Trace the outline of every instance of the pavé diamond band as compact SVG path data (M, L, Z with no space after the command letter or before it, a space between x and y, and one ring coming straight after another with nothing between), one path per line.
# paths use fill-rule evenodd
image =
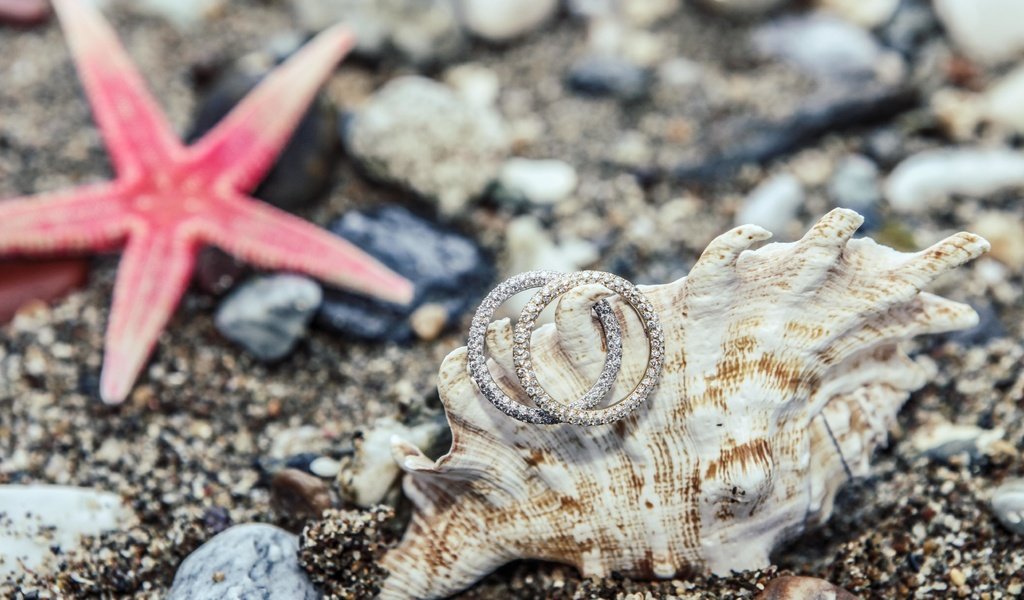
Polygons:
M513 418L529 423L550 424L565 422L581 425L595 425L613 422L626 416L643 402L656 384L663 363L664 341L657 316L650 302L629 282L612 274L594 271L566 274L544 271L533 271L514 276L498 286L485 298L473 319L469 337L469 373L484 396L498 408ZM607 408L595 409L611 388L621 366L622 352L622 328L606 300L595 303L594 310L604 330L608 349L603 370L592 388L581 398L566 404L556 401L546 392L533 371L529 344L534 324L545 306L559 296L576 287L588 284L599 284L620 295L633 309L642 321L649 345L648 363L642 378L629 395ZM484 351L486 332L495 310L508 298L520 292L535 288L541 288L524 308L514 331L513 357L516 375L526 393L537 406L532 407L510 398L491 377Z

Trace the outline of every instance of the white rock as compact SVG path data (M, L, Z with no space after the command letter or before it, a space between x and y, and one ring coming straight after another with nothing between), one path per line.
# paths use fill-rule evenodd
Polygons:
M177 27L183 29L193 26L223 8L226 0L139 0L138 5L145 11L165 19Z
M634 27L646 28L670 16L679 10L681 5L680 0L630 0L626 2L620 2L619 8L624 18Z
M1012 71L989 88L984 94L983 111L986 117L997 125L1016 133L1024 133L1024 65Z
M994 513L1003 525L1015 533L1024 536L1024 479L1017 478L1004 481L993 493L991 502Z
M969 230L987 239L991 244L990 256L1009 267L1016 272L1024 271L1024 225L1017 216L1011 213L996 211L984 211L979 214L971 224Z
M900 0L819 0L819 5L823 8L836 14L845 19L865 28L873 28L887 22L893 15L899 4Z
M466 63L448 69L444 75L444 81L451 87L466 101L478 107L489 107L495 105L500 89L500 84L497 74L492 70L478 63Z
M921 427L912 436L911 443L918 452L941 460L945 460L957 454L966 452L972 455L985 454L991 451L993 445L1004 437L1006 431L1000 428L992 429L986 429L973 425L951 423L947 421L938 419Z
M520 158L511 158L503 165L498 181L505 190L523 195L528 201L537 204L553 204L568 197L576 188L578 181L577 173L571 165L559 160L535 160Z
M973 59L990 64L997 63L1011 59L1021 54L1024 49L1024 3L1019 0L934 0L934 5L939 17L956 44Z
M878 166L864 155L854 154L846 157L838 164L829 183L829 192L835 206L850 208L862 213L872 210L881 196Z
M65 552L78 546L82 535L94 536L129 526L133 520L133 514L123 503L121 497L111 493L82 488L39 484L41 485L0 485L0 574L1 578L21 573L22 568L45 572L55 568L55 557L50 550L50 546L60 546Z
M432 420L410 427L390 418L383 418L375 422L371 429L365 432L352 457L343 461L339 483L339 491L345 500L365 509L384 501L389 491L394 485L401 471L392 454L392 439L397 436L405 440L416 440L419 447L429 447L445 427L444 420Z
M524 35L537 29L553 16L558 7L558 0L458 0L458 16L467 30L476 36L492 42L504 42Z
M760 226L778 236L785 233L805 199L803 188L795 175L784 173L772 177L759 185L748 195L735 217L735 224L740 225L751 224Z
M906 212L922 212L937 205L952 194L983 196L1008 188L1024 187L1024 153L998 148L960 148L924 151L908 158L899 164L890 175L884 186L885 195L894 210Z

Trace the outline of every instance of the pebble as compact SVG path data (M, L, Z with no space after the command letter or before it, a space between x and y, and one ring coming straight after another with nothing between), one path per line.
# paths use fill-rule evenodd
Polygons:
M991 501L992 509L999 521L1009 530L1019 535L1024 535L1024 479L1011 479L1004 482L994 490Z
M800 576L784 576L774 578L767 584L762 592L757 595L755 600L857 600L857 597L848 591L822 579Z
M913 55L930 42L943 35L940 25L929 0L901 0L894 14L889 21L881 27L878 33L881 39L888 47L907 56Z
M453 215L460 213L471 198L479 196L496 177L509 151L510 144L505 125L495 110L474 105L466 101L447 86L420 76L404 76L392 80L373 95L343 128L343 138L350 153L371 176L409 188L425 197L435 199L444 214Z
M879 170L875 163L865 156L854 154L843 158L837 166L829 182L829 192L835 206L849 208L861 213L865 213L873 211L881 197Z
M186 30L194 27L206 19L223 10L226 4L226 0L140 0L137 4L142 10L150 14L163 18L180 29Z
M311 205L322 197L330 181L337 156L336 123L335 111L323 99L317 99L305 113L274 165L253 193L254 196L286 210L293 210ZM195 141L221 121L239 101L249 93L273 65L274 57L268 56L250 55L247 63L216 77L202 94L187 140Z
M249 270L245 263L213 246L206 246L200 250L196 260L195 281L204 292L217 296L222 295L233 288Z
M345 23L358 33L356 51L360 55L377 59L387 56L394 56L406 62L421 66L447 63L462 54L466 41L459 23L455 3L451 0L291 0L299 25L309 31L319 31L338 22Z
M58 548L65 553L77 547L81 536L96 536L107 531L119 530L129 526L134 517L119 495L90 489L51 485L0 485L0 578L19 575L23 569L46 571L56 568L59 557L53 554L50 548Z
M598 97L612 97L627 101L639 100L647 95L651 80L650 74L644 69L624 59L607 55L590 55L579 60L571 66L567 78L569 88L582 95Z
M960 49L974 60L990 64L1000 63L1018 57L1024 50L1024 4L1018 0L934 0L934 7L947 32Z
M699 4L717 14L732 17L752 17L762 15L788 4L788 0L698 0Z
M289 354L307 331L307 327L321 303L322 291L319 285L311 279L294 274L277 274L251 279L240 286L221 302L215 317L215 325L222 335L241 346L259 360L269 362L280 360Z
M911 437L911 444L919 453L936 460L945 461L961 453L966 453L973 458L987 454L1005 435L1004 429L989 429L967 424L955 424L942 420L937 420L919 427Z
M89 261L81 258L67 258L63 259L8 259L0 260L0 325L13 318L20 308L33 301L51 302L62 297L85 284L89 271Z
M579 238L564 238L557 243L552 238L550 233L535 216L525 215L514 219L508 224L506 240L507 264L506 272L511 274L534 270L549 270L561 272L573 272L592 264L599 259L599 251L593 243ZM508 299L497 312L499 317L518 315L529 300L528 295L519 294ZM550 315L554 306L552 302L542 315Z
M490 260L474 240L439 226L398 206L384 206L368 212L349 212L330 226L331 231L356 245L411 281L415 287L415 299L407 306L399 306L337 290L328 290L317 317L320 324L347 335L369 340L407 341L413 337L413 330L408 318L421 306L430 303L443 307L448 317L447 323L458 318L480 298L493 279L493 267Z
M0 0L0 23L5 23L22 26L39 24L48 20L51 15L49 3L45 0Z
M274 474L270 484L271 500L275 508L279 511L292 516L304 518L317 518L332 505L330 494L327 484L318 476L309 474L294 468L285 468Z
M438 337L450 319L447 311L443 305L432 303L428 303L419 307L410 315L409 320L410 325L413 331L419 339L426 341L432 341Z
M989 241L991 245L990 256L1003 263L1013 271L1020 272L1024 269L1024 225L1019 217L1011 213L1006 213L995 211L987 211L978 215L968 229Z
M819 0L819 6L838 15L844 19L864 28L870 29L883 24L890 20L900 4L902 0Z
M536 160L521 158L510 158L502 167L498 180L499 188L496 195L524 199L528 202L539 205L552 205L568 197L575 191L578 181L576 170L571 165L559 160Z
M763 55L779 59L815 76L836 79L872 79L879 73L879 65L887 61L899 60L896 56L884 50L871 34L850 22L826 13L812 13L803 15L782 17L755 28L752 34L752 42L755 49Z
M272 600L280 598L295 600L317 600L320 595L298 564L298 537L280 528L260 523L250 523L231 527L209 540L186 558L179 567L168 595L167 600L220 600L226 598L244 598L248 600Z
M784 235L800 207L804 204L805 198L804 190L797 178L793 174L785 173L773 176L760 184L746 197L735 217L735 225L753 224L761 227L777 235Z
M494 105L500 92L500 82L497 74L491 69L478 63L465 63L448 69L444 74L444 80L463 100L477 107L486 108Z
M990 148L955 148L923 151L906 159L895 168L884 185L884 193L893 209L900 212L915 212L922 213L937 206L954 194L982 197L1008 188L1024 187L1024 154L1010 149Z
M327 479L332 479L337 476L340 469L340 463L335 459L325 456L319 456L311 461L308 466L310 472L319 477Z
M339 490L344 500L360 507L367 508L384 502L402 471L392 456L392 439L397 437L422 449L428 449L448 429L446 420L443 417L408 426L390 418L381 418L357 440L354 454L343 459L339 483Z
M462 24L468 32L477 37L492 42L506 42L530 33L538 29L553 17L559 6L559 0L458 0L458 14Z
M982 101L984 114L989 120L1013 133L1024 134L1024 110L1020 107L1024 106L1024 66L1017 68L1001 78L986 91Z

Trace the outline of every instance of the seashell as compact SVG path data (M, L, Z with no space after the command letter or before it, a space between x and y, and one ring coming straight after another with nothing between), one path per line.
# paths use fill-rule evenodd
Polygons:
M450 452L435 462L400 438L392 441L394 457L406 473L403 486L414 507L413 519L400 544L381 558L390 573L381 590L382 598L434 598L460 591L503 564L518 559L549 560L576 566L584 576L673 577L696 571L718 572L765 567L773 547L829 517L838 488L850 477L867 474L871 452L885 441L900 406L931 374L901 351L901 343L912 336L968 328L978 321L972 308L921 291L931 280L987 251L989 243L974 234L959 233L919 253L902 253L865 239L851 239L863 219L853 211L838 209L828 214L797 242L749 248L771 234L756 226L740 226L712 241L686 278L666 285L640 287L661 317L665 339L664 369L659 384L643 407L622 421L596 427L523 424L498 411L478 391L468 375L466 348L455 349L441 364L438 389L454 436ZM593 302L609 295L603 288L586 285L561 297L552 323L534 332L532 345L538 377L554 398L578 398L596 378L604 363L599 327L590 315ZM609 298L623 328L623 362L611 399L628 392L646 364L646 341L637 317L619 299ZM511 327L507 320L492 323L488 333L492 373L508 394L525 401L526 395L513 384Z

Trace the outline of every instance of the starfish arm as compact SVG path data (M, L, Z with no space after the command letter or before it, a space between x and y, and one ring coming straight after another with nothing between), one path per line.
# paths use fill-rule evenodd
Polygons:
M229 216L202 234L204 240L250 263L264 268L300 271L334 285L364 293L392 302L407 303L413 298L413 286L409 281L395 273L351 243L293 215L259 201L243 197L230 199Z
M145 81L133 65L109 24L105 21L92 2L87 0L54 0L53 5L58 15L85 91L92 107L95 119L103 135L115 169L119 176L130 179L144 171L165 164L168 158L183 153L184 149L146 86Z
M223 120L190 148L192 163L203 172L207 180L237 192L247 193L254 189L264 177L289 139L318 90L334 69L336 65L354 45L354 36L347 28L335 26L322 32L261 81Z
M24 197L0 201L0 254L44 254L78 250L106 248L123 239L127 231L123 210L122 194L115 185L100 184L55 193Z
M109 404L118 404L126 398L153 349L161 332L169 321L189 284L198 246L193 238L173 233L142 230L132 233L120 261L106 334L104 360L100 386L101 398Z

